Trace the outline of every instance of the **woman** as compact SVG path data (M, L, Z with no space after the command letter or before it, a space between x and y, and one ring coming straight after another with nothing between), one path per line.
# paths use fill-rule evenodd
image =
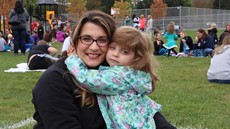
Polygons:
M136 16L136 14L133 14L132 19L133 27L138 28L139 28L139 17Z
M104 120L99 109L97 101L95 95L79 86L79 84L74 78L67 69L64 63L65 58L62 58L57 62L47 69L45 73L41 76L32 92L33 96L33 102L35 109L34 118L37 122L33 129L101 129L105 129L106 127ZM100 65L105 64L105 57L113 34L115 30L115 22L113 18L109 15L98 11L91 11L84 14L80 20L73 34L72 41L74 49L76 53L86 65L88 68L97 69ZM154 117L154 119L158 128L175 128L170 125L160 113L157 113ZM80 39L81 35L86 35L91 37L93 39L91 44L84 44ZM102 46L98 45L97 41L100 38L107 38L107 44Z
M211 63L207 73L209 83L210 82L212 82L222 84L230 84L230 59L229 61L230 53L230 36L228 35L227 34L223 40L222 44L216 48L215 49L213 58L211 59Z
M214 41L212 37L206 33L204 29L198 29L197 32L197 38L195 40L194 46L194 50L192 51L192 55L196 57L204 57L210 55L212 55L212 53L214 49Z
M140 20L139 19L140 26L139 27L141 31L144 31L146 26L146 20L144 16L145 15L141 15Z
M15 6L11 11L9 15L9 20L13 15L17 14L19 18L21 23L17 25L11 25L11 29L13 33L14 41L14 54L15 56L18 55L18 51L20 48L22 55L25 55L25 41L27 25L27 21L29 20L29 15L26 9L22 7L24 6L23 5L21 1L17 0L15 4Z
M153 20L151 15L148 15L148 19L146 27L146 32L149 36L151 40L152 38L152 30L153 24Z

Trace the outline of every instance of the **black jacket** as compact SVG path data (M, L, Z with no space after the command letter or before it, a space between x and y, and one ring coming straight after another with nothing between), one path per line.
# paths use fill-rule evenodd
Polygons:
M67 70L64 62L60 60L56 63L47 69L45 73L41 76L37 83L32 92L33 97L32 102L34 104L35 112L33 117L37 122L33 129L102 129L106 128L106 126L100 111L98 105L90 108L81 106L81 99L75 99L73 95L73 89L75 89L66 83L73 83L68 81L68 76L66 80L63 75L68 75L63 73Z
M192 38L189 36L184 36L186 37L182 38L186 40L186 43L190 50L193 50L193 46L194 46ZM180 45L179 52L183 52L183 49L184 45L181 39L180 41Z

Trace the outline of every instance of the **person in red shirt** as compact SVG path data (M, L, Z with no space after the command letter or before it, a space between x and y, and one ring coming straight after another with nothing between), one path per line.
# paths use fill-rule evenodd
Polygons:
M141 15L140 19L139 23L140 21L139 25L140 23L140 27L139 27L141 31L144 31L146 26L146 20L144 16L145 15Z

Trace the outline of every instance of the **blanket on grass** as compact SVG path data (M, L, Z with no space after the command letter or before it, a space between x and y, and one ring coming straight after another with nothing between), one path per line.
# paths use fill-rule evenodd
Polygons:
M43 72L47 69L30 70L29 69L29 68L27 64L28 63L20 63L16 65L16 68L11 68L7 70L4 70L4 72L31 72L38 71Z

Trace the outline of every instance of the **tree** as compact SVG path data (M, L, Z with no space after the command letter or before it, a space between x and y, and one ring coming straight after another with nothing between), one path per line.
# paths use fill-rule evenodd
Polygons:
M23 4L25 8L26 8L30 15L31 16L33 16L34 11L36 7L36 0L23 0Z
M87 10L85 6L86 6L87 2L86 0L68 0L69 4L66 9L66 11L76 17L80 17L82 14L83 13Z
M189 7L191 7L192 1L193 0L184 0L185 2L184 6Z
M165 2L168 6L169 7L183 6L185 5L185 0L165 0ZM199 0L201 1L203 0Z
M130 14L131 8L131 3L127 2L128 1L121 0L120 2L116 1L115 2L113 8L118 12L115 14L118 18L122 18L122 20L125 16Z
M105 12L106 13L111 14L111 9L114 4L114 0L100 0L101 2L101 10Z
M230 4L229 0L214 0L213 4L213 8L216 9L221 9L230 10Z
M91 10L100 9L101 3L101 1L99 0L87 0L87 2L86 6L87 10Z
M5 32L5 22L8 26L7 28L9 28L8 22L8 15L13 7L14 7L16 1L14 0L0 0L0 4L1 2L0 7L0 15L4 17L3 18L2 20L0 17L0 30L3 30L4 34ZM3 19L3 23L2 22ZM6 23L5 21L6 19Z
M137 9L143 9L150 8L151 4L152 4L152 0L142 0L144 1L139 1L136 6Z
M158 20L167 15L167 8L168 8L166 3L165 3L161 0L153 0L153 2L150 8L151 16L152 14L153 19L158 19Z
M192 7L203 8L213 8L213 4L214 0L193 0L192 3Z
M8 15L10 11L14 6L16 1L14 0L0 0L0 4L1 2L0 7L0 15L7 16L8 16Z

